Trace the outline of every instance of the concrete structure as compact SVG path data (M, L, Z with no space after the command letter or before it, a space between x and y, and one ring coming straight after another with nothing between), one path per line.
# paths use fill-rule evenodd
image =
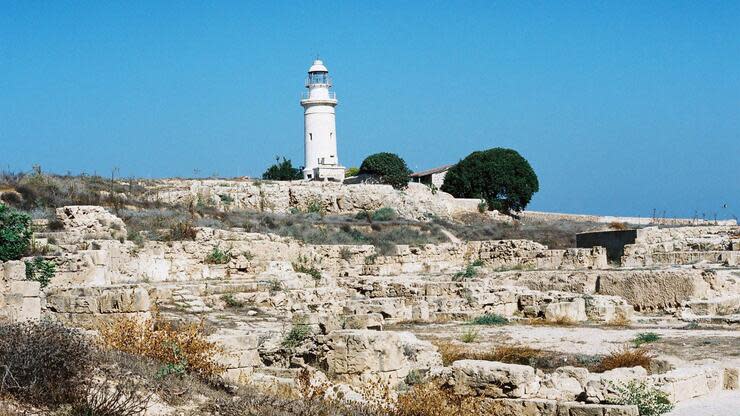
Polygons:
M421 183L428 185L433 185L437 188L440 188L444 182L445 177L449 169L454 166L454 164L446 165L422 171L411 174L411 181Z
M637 230L631 229L629 230L616 230L580 233L576 234L576 246L579 248L589 248L598 246L605 247L607 251L607 256L610 261L619 262L624 253L624 246L628 244L634 244L638 234Z
M321 60L315 60L309 70L305 85L308 91L300 102L304 109L304 126L305 160L303 173L306 180L329 180L341 182L344 178L345 168L339 164L337 152L337 143L335 117L335 108L338 102L335 93L330 90L332 84L326 67Z

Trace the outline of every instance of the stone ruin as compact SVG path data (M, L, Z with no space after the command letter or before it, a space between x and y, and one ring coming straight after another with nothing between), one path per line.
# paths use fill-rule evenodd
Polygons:
M19 321L46 318L93 330L101 322L122 316L148 318L156 310L166 318L182 320L204 319L217 329L211 338L223 347L224 377L232 383L262 387L294 386L297 372L306 367L347 397L359 397L360 388L367 383L383 383L395 389L417 376L432 377L462 395L476 395L501 404L511 415L638 415L634 406L608 404L614 395L614 383L640 379L660 388L677 404L726 390L737 390L740 359L720 354L710 359L689 359L668 355L659 357L664 367L650 372L640 366L593 373L582 367L566 365L548 373L530 366L479 360L458 360L445 367L434 340L455 340L463 322L484 314L498 314L511 320L510 329L482 330L484 339L502 336L543 346L547 341L535 339L538 332L577 337L580 327L626 342L617 325L631 324L641 329L664 323L677 332L680 325L705 323L734 329L722 335L740 341L736 331L740 318L740 274L737 267L740 230L736 225L641 229L633 244L626 245L620 264L610 263L602 246L556 250L528 240L476 241L396 247L392 254L382 254L372 245L310 245L287 237L198 227L195 241L126 241L126 224L101 207L73 206L57 209L61 230L35 232L35 244L52 246L57 274L43 291L37 282L26 281L23 261L0 262L0 311L4 320ZM245 185L241 188L210 189L210 196L229 191L234 203L246 208L256 207L267 192L273 208L286 210L312 197L330 198L329 205L339 212L383 206L371 193L349 191L339 185L327 183L315 187L293 186L286 194L280 185ZM402 214L417 218L425 216L419 206L450 215L455 204L412 203L413 189L394 204ZM308 328L309 335L296 346L286 347L284 339L293 324ZM157 197L172 204L192 193L160 188ZM224 264L209 264L205 260L215 247L229 251L230 259ZM224 294L250 306L245 309L229 310ZM474 276L460 277L471 264L480 264ZM297 264L319 271L320 276L297 271ZM553 325L528 327L532 319ZM548 345L558 349L557 340Z

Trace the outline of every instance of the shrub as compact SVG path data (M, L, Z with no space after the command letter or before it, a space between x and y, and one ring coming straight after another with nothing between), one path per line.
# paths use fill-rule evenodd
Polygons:
M508 323L508 319L498 314L484 314L473 319L470 323L476 325L503 325Z
M644 344L652 343L658 341L662 337L658 334L653 332L645 332L643 333L639 333L632 341L635 347L639 347Z
M357 176L360 172L360 169L357 167L350 167L346 169L345 173L345 177L353 177Z
M26 269L26 280L39 281L41 288L46 287L50 282L56 271L56 265L52 261L48 261L41 257L36 257L31 261L25 261Z
M0 368L3 372L0 390L22 401L36 405L57 406L61 404L74 402L79 393L79 388L92 366L92 347L80 332L46 321L35 323L20 323L0 325Z
M182 221L176 223L172 225L170 229L166 239L173 241L195 240L197 234L197 230L194 225L191 221Z
M397 215L396 211L393 208L386 207L376 210L372 215L372 221L392 221L396 219Z
M464 270L458 272L454 275L453 280L458 281L475 277L478 273L477 267L479 267L474 263L468 264Z
M489 209L496 209L503 212L522 211L530 201L533 194L539 190L539 185L537 177L527 160L514 150L501 148L494 148L489 150L473 152L450 169L447 174L441 189L459 198L480 198L485 200Z
M481 199L477 206L479 213L485 213L488 209L488 204L485 199Z
M130 318L121 318L101 326L100 332L103 343L106 347L135 355L156 359L165 365L175 366L179 364L185 363L185 371L192 372L207 377L218 375L225 369L215 361L215 356L222 351L216 344L207 340L201 324L191 324L177 328L165 323L155 324L154 320L145 320L141 321Z
M232 294L228 293L230 294L224 294L221 296L221 300L225 303L227 307L232 308L242 308L246 305L245 302L241 301L237 299Z
M126 376L122 375L113 382L107 379L99 380L92 379L87 382L82 394L66 415L71 416L136 416L143 415L153 394L147 390L143 383Z
M479 397L458 395L449 388L440 386L432 382L412 386L411 390L399 396L396 404L396 408L391 414L395 416L456 416L460 415L479 416L501 414L496 410L497 402L483 400Z
M409 183L411 171L407 166L405 161L396 154L383 152L368 156L362 163L360 169L360 174L367 174L377 176L381 183L392 185L396 189L405 189Z
M282 161L280 161L280 157L276 157L276 163L268 168L262 175L262 179L269 180L286 181L303 179L303 175L300 168L293 168L291 160L282 157Z
M471 328L467 330L463 333L461 337L461 341L465 343L471 343L476 341L478 337L479 334L477 330Z
M212 250L205 259L205 263L210 264L227 264L231 260L232 256L230 250L222 250L217 246L212 248Z
M313 198L308 201L306 208L307 213L316 213L322 215L326 214L325 213L325 209L323 205L319 199Z
M282 345L287 348L294 348L300 345L306 339L310 336L311 332L310 326L304 323L298 323L293 325L290 331L286 335L282 342Z
M311 276L315 280L321 280L322 278L321 272L316 268L312 266L308 266L302 263L293 263L293 267L294 271L307 274Z
M597 368L598 373L618 368L628 368L638 366L649 369L653 357L645 349L639 348L635 349L621 348L603 357Z
M632 380L625 384L611 384L617 393L618 397L613 404L630 405L636 405L640 416L658 416L669 412L673 409L673 405L670 401L666 393L641 381Z
M349 261L352 257L352 252L346 247L342 247L339 252L340 257L342 260Z
M608 227L613 230L624 230L628 229L628 227L626 223L617 221L614 221L610 223L609 222Z
M22 213L3 204L0 204L0 261L16 260L21 258L30 248L32 231L31 230L31 220L29 215Z

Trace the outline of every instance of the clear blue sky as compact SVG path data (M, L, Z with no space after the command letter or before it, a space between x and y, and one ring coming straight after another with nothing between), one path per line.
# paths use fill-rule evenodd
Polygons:
M115 165L123 176L192 176L195 168L203 175L260 175L276 155L284 155L302 165L302 110L298 103L307 68L318 52L331 71L340 102L336 118L341 163L356 167L367 154L388 150L404 157L412 169L423 169L456 161L474 150L500 146L516 149L531 162L540 179L541 189L531 204L532 209L582 213L650 215L654 208L669 215L740 216L740 3L736 1L430 2L308 1L210 2L0 1L0 169L27 170L37 162L47 171L108 174Z

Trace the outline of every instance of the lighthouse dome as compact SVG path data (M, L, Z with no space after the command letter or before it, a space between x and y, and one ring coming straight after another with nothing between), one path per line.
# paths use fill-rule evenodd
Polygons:
M328 72L328 70L324 65L322 61L317 59L313 63L311 67L310 67L308 71L309 73L316 72Z

